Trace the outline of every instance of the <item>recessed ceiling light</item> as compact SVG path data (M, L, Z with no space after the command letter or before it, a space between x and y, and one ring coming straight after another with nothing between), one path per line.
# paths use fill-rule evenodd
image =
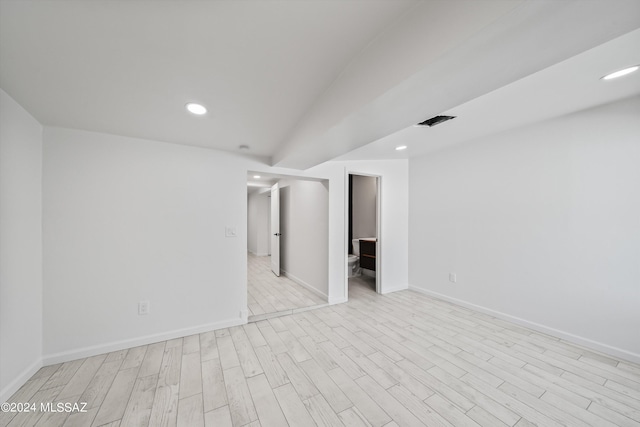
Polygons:
M637 71L640 67L640 66L636 65L609 74L601 78L603 80L609 80L624 76L633 72Z
M401 145L403 146L399 146L394 149L397 151L399 151L407 149L407 146L405 145Z
M184 107L191 113L197 115L203 115L207 113L207 109L203 105L195 103L189 103Z
M259 179L262 177L259 175L254 175L253 178L255 179Z

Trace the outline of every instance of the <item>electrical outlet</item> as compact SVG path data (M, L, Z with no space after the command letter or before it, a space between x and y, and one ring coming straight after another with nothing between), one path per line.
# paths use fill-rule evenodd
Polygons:
M457 280L456 275L455 273L449 273L449 281L453 283L456 283Z
M148 315L150 311L150 302L148 301L140 301L138 305L138 314L141 315Z

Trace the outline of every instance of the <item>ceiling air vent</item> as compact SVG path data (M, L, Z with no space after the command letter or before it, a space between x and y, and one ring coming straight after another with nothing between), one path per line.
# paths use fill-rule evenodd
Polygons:
M417 124L416 126L427 126L432 127L442 123L449 120L456 118L456 116L436 116Z

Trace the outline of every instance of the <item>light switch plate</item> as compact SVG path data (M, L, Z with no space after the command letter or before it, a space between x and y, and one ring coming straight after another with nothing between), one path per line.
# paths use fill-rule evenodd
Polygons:
M236 237L237 235L236 231L236 227L232 227L228 226L226 227L225 228L225 236L228 237Z

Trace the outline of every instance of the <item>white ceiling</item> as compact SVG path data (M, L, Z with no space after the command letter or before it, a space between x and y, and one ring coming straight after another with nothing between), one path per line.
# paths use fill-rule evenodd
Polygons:
M256 172L251 172L251 171L247 173L247 191L249 194L257 192L261 192L260 193L268 191L272 186L280 180L280 176ZM257 176L260 178L255 178Z
M636 30L482 96L443 112L443 114L457 117L432 128L411 126L340 156L336 160L407 158L424 155L453 145L518 127L565 115L635 95L640 95L640 71L615 80L604 81L600 78L612 72L640 63L640 30ZM407 150L395 151L397 146L407 146ZM640 110L637 117L640 121Z
M636 0L427 0L143 1L0 0L0 86L45 125L67 127L233 151L240 145L250 145L249 155L265 156L279 166L304 169L359 148L349 158L396 157L396 152L384 154L385 145L416 137L407 127L432 115L459 108L468 117L488 106L499 109L514 99L510 87L551 66L640 27L640 3ZM614 98L607 94L600 99L578 96L555 101L553 114L560 114ZM211 111L203 118L186 114L184 104L192 101L204 103ZM592 64L609 70L608 57L594 58ZM412 147L405 155L417 155L429 151ZM516 97L530 96L525 84ZM628 42L640 52L637 38ZM515 113L512 124L524 120ZM572 70L564 70L564 79L572 75ZM615 96L629 96L625 89ZM478 133L497 130L478 128ZM454 126L467 118L450 122Z
M288 180L305 181L315 181L317 182L325 180L312 177L296 176L281 174L250 171L249 171L247 173L247 190L248 194L258 192L262 193L270 190L273 185L283 180L290 181Z
M358 52L388 25L416 3L411 0L313 1L136 1L26 1L0 1L0 86L45 125L75 128L234 151L240 145L249 145L253 155L270 156L304 112L331 83ZM205 104L211 112L204 117L196 118L185 113L184 104L193 101Z

